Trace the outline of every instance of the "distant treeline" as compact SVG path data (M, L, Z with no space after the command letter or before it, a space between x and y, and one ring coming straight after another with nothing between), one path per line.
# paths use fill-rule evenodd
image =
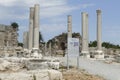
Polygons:
M120 49L120 45L116 45L108 42L103 42L102 45L102 47L109 48ZM97 45L97 41L90 41L89 46L90 47L96 47Z

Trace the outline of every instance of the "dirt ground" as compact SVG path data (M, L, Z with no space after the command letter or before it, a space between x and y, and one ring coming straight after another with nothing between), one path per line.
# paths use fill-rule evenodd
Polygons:
M65 70L66 69L60 71L63 73L63 79L66 80L106 80L104 79L103 78L96 75L92 75L87 73L86 71L81 69L82 70L78 70L74 68L75 69Z

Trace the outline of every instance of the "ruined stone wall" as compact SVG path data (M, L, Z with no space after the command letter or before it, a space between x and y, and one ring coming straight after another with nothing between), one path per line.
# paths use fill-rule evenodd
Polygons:
M4 32L0 31L0 45L1 47L4 46Z
M51 43L51 51L52 55L65 55L65 51L67 48L67 33L63 33L59 35L48 41L48 45ZM81 42L82 38L80 34L78 33L72 33L72 37L75 38L79 38L80 42L80 47L81 47ZM50 46L48 46L48 47L49 47ZM80 49L81 49L81 48L80 48Z
M17 30L11 26L7 25L4 25L0 24L0 46L3 47L8 47L8 46L12 47L16 47L18 43L18 39L17 41L18 35Z

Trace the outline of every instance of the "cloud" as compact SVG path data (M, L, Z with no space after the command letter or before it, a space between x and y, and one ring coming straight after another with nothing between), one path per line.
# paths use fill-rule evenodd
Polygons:
M42 17L47 18L45 17L50 17L66 14L64 13L68 13L71 12L75 10L79 10L85 8L92 7L90 6L94 6L96 5L89 3L91 4L83 4L74 6L66 5L68 4L64 5L60 5L49 7L45 7L41 9L41 13Z
M102 33L104 38L104 42L105 41L111 42L116 44L120 44L120 37L118 37L118 34L120 34L120 26L114 25L109 26L103 27L103 33Z
M56 17L54 18L49 18L51 19L50 22L53 23L62 23L62 24L67 22L67 17Z
M49 17L58 16L71 11L73 9L67 6L57 6L55 7L50 7L42 9L41 10L41 16L44 18L48 17L47 18Z
M44 37L43 37L45 41L49 40L50 38L54 38L53 37L58 35L64 32L67 32L67 26L63 24L57 23L59 24L54 23L56 24L45 24L41 25L40 31L41 31Z
M1 14L0 19L4 20L3 19L5 20L10 18L12 19L14 18L19 19L23 19L21 20L26 19L28 19L29 13L29 7L33 7L35 3L36 5L36 3L39 4L40 4L40 12L41 14L39 15L46 17L50 17L51 15L51 17L55 15L58 15L65 12L66 9L62 11L62 10L63 9L58 7L65 6L67 4L66 0L29 0L31 1L25 0L1 0L0 3L0 16ZM57 10L60 9L60 11Z
M24 23L26 22L30 22L28 21L29 19L29 8L34 6L35 3L40 4L40 20L42 20L45 22L41 24L43 25L39 25L41 26L41 30L45 32L42 33L46 34L45 36L47 36L47 34L52 35L54 35L53 33L57 34L62 32L66 31L67 27L66 29L66 24L67 20L66 17L62 17L60 16L65 16L65 15L70 13L68 12L71 12L75 10L80 10L82 8L87 8L95 5L90 3L84 4L72 5L68 4L68 0L0 0L0 22L7 21L7 22L11 22L12 20L17 21L21 21L19 22L22 23L22 26L25 26L30 23ZM20 38L21 36L21 32L23 32L23 27L22 27L19 32L20 34ZM29 27L24 27L24 30L27 30L28 28ZM45 23L47 19L47 22L48 20L47 24ZM20 27L21 27L21 24L20 24L19 23Z
M40 4L40 12L41 18L47 18L55 16L62 15L62 14L70 12L77 9L91 7L89 6L94 6L94 4L84 4L73 6L72 6L67 3L69 1L65 0L28 0L30 1L26 0L1 0L0 3L0 8L1 6L0 11L0 15L3 15L1 16L0 16L1 20L4 16L4 19L11 18L11 20L13 16L13 18L22 19L28 19L29 11L29 7L35 6L33 5L37 3ZM19 11L19 13L16 12Z
M47 33L51 33L52 32L56 33L57 32L62 32L66 31L67 27L66 25L62 24L43 24L45 25L41 25L41 31L45 31Z
M88 4L83 4L79 6L82 8L86 8L91 7L96 5L92 3L86 3Z
M7 7L13 6L16 2L16 0L0 0L0 5L3 6L9 6Z
M27 6L33 6L35 4L41 4L41 7L49 7L58 5L62 5L66 4L67 0L28 0L30 1L26 0L0 0L0 5L8 7L14 6L18 5L17 6L21 5L24 6L22 5Z
M114 26L110 25L112 26L103 27L104 30L103 31L110 36L112 35L113 36L118 36L116 35L120 33L120 26Z

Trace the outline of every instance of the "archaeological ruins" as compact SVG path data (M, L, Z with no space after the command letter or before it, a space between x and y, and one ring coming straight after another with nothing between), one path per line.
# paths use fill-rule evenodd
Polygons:
M17 29L12 26L8 25L0 25L0 80L64 80L63 77L62 72L60 72L60 69L66 68L66 61L68 57L66 57L66 54L70 54L68 52L68 39L70 39L74 38L79 40L78 43L80 44L72 43L74 46L79 46L79 51L78 49L79 55L74 59L78 60L78 62L74 64L79 64L79 58L84 58L90 60L106 60L105 56L108 55L112 54L112 55L120 54L120 50L118 49L119 50L116 49L116 54L114 54L114 52L115 50L111 49L107 49L103 47L102 46L102 12L100 9L96 10L96 28L97 28L96 32L97 47L89 47L89 14L86 12L82 12L81 15L81 33L83 34L77 33L73 33L72 28L72 15L68 15L67 18L67 33L63 33L58 36L56 36L47 42L41 43L39 41L39 30L41 30L40 23L40 6L39 4L35 4L35 5L29 8L29 23L28 31L25 31L23 34L23 47L18 46L18 36ZM118 55L117 58L113 61L118 60L117 62L120 62L120 58ZM72 62L72 58L68 58L70 59L67 61L71 63L70 66L71 67ZM72 53L73 55L76 53ZM112 57L113 60L113 56ZM64 59L64 63L63 61Z

